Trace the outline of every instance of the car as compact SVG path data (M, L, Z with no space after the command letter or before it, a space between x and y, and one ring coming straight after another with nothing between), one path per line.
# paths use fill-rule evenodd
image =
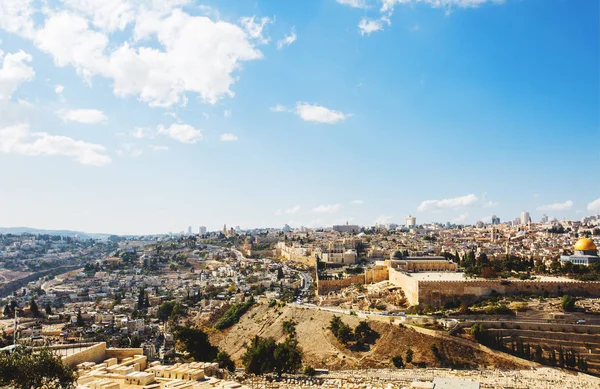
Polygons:
M576 323L577 324L586 324L586 320L580 319L581 320L577 320Z

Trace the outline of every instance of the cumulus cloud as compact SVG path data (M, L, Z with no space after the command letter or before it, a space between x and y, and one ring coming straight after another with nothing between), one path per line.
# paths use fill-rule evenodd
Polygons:
M231 133L225 133L220 135L220 140L223 141L227 142L228 141L237 141L238 139L239 138L235 135Z
M29 156L60 156L69 157L82 164L96 166L103 166L111 163L111 158L107 156L105 148L101 145L73 139L69 137L53 135L43 132L30 132L28 124L19 124L0 129L0 152Z
M117 155L122 156L128 156L134 158L141 156L143 153L143 151L132 144L127 143L122 145L116 150Z
M54 90L56 94L62 94L62 93L64 90L64 86L59 84L60 85L56 85Z
M158 145L151 145L150 147L152 151L166 151L170 149L166 146Z
M297 102L295 110L296 114L306 121L329 124L335 124L340 122L351 116L351 114L345 114L339 111L333 110L320 105L305 103L307 102Z
M131 134L134 138L139 139L148 138L152 138L154 134L153 135L153 131L149 128L143 127L135 127Z
M362 200L354 200L350 202L352 203L351 204L357 205L361 205L365 202Z
M269 42L269 38L263 36L263 31L266 25L271 22L270 18L266 17L260 18L256 18L256 15L251 17L243 17L240 19L240 23L250 38L254 39L261 43L265 44Z
M107 121L107 117L102 111L94 109L70 109L66 110L60 110L55 113L64 121L67 122L76 122L86 124L96 124L103 123Z
M14 93L21 83L33 80L35 75L34 71L28 64L32 59L31 55L28 54L21 50L21 51L4 55L3 51L0 49L0 101L10 99L13 93Z
M358 25L358 28L361 35L369 35L375 31L379 31L383 29L383 21L381 20L377 20L366 18L362 18Z
M276 104L275 106L269 108L270 111L275 112L283 112L287 111L287 108L284 106L280 104Z
M109 79L117 96L134 96L152 106L166 107L187 102L186 93L196 93L203 102L213 104L223 98L234 96L231 88L238 78L233 73L240 69L242 62L262 59L262 53L254 47L256 43L264 40L262 31L269 18L242 18L239 25L202 16L190 15L181 8L186 1L180 0L159 1L111 0L105 1L83 0L65 0L60 9L49 8L34 7L33 1L7 0L0 3L0 28L28 39L39 49L51 55L56 65L60 67L72 66L89 84L95 75ZM34 24L33 16L40 17L39 23ZM159 45L144 44L155 40ZM124 33L118 34L111 33L118 30Z
M293 29L289 35L285 35L283 39L279 40L277 43L277 48L280 50L286 46L289 46L296 41L297 37L296 33L295 32L295 28L291 28Z
M329 213L331 214L336 212L341 208L341 204L335 204L333 205L321 205L312 209L313 213Z
M281 215L285 214L292 215L298 214L301 208L300 205L296 205L292 207L284 210L282 210L280 209L276 211L276 215Z
M190 125L186 124L181 124L175 123L170 125L167 129L162 125L158 125L158 133L166 135L173 139L183 143L191 144L195 143L203 138L202 130L196 129Z
M543 205L536 208L537 210L542 211L564 211L568 210L573 206L573 202L570 200L568 200L563 203L555 203Z
M439 200L428 200L424 201L417 207L417 211L422 212L432 212L441 211L447 209L457 209L469 206L476 204L479 200L477 196L473 194L468 195L454 198Z
M598 198L587 205L587 210L592 211L600 212L600 198Z
M232 110L230 109L226 109L228 110L224 110L223 114L225 118L230 118L232 114Z
M365 0L336 0L337 3L348 6L354 8L359 8L363 9L368 8L368 6Z

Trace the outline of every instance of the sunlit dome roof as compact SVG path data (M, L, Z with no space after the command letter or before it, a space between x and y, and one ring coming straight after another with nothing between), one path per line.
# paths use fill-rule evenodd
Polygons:
M597 247L591 239L587 238L583 238L578 240L574 247L575 252L576 251L584 251L597 250Z

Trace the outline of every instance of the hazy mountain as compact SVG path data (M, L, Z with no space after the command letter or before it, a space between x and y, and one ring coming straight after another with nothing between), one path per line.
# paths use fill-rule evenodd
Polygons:
M67 237L73 237L77 235L82 239L106 239L112 234L98 233L87 233L79 231L63 230L51 230L39 229L27 227L7 227L9 228L0 227L0 234L17 234L40 234L57 235Z

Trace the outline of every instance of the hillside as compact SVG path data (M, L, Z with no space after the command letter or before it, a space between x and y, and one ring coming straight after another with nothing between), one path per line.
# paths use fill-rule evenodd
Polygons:
M241 357L245 351L244 345L256 335L283 340L282 321L292 319L298 323L296 328L299 344L303 351L305 364L318 368L338 369L361 368L380 368L392 366L391 358L398 353L404 357L410 345L414 353L413 363L428 366L449 366L475 368L482 367L515 368L529 366L526 362L507 356L489 353L481 350L479 346L462 340L442 339L383 321L371 321L370 325L380 336L368 351L353 351L348 349L338 341L328 329L333 313L312 309L287 306L282 308L269 308L263 303L253 308L243 316L239 323L225 331L211 333L211 342L230 354L239 367ZM344 322L354 328L361 321L358 317L346 315L342 317ZM437 360L430 348L434 342L440 351L441 358Z

